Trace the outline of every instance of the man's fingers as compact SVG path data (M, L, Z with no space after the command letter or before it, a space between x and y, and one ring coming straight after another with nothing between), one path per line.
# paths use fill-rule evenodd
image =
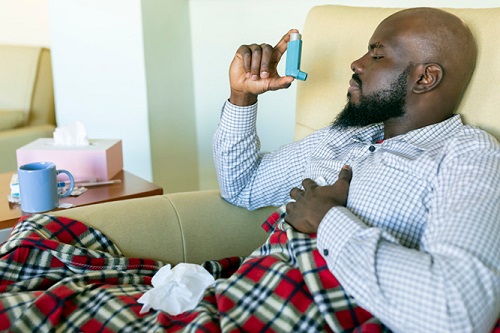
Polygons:
M251 51L251 61L250 70L251 78L255 80L259 78L260 74L261 63L262 55L262 50L260 46L256 44L253 44L249 46L249 47Z
M231 88L231 101L243 105L247 105L255 102L256 96L268 91L272 91L289 88L294 80L292 76L280 76L277 71L277 66L282 54L286 51L287 44L290 39L290 33L298 31L294 29L288 32L280 41L275 48L267 44L259 44L241 45L232 61L229 72ZM252 98L248 100L249 95Z
M244 70L246 74L246 77L255 80L262 78L266 79L275 74L276 67L287 48L287 44L290 40L290 34L299 31L296 29L291 29L285 34L274 48L268 44L261 44L241 45L237 51L237 53L242 60ZM291 81L287 80L283 82L276 82L275 86L270 89L271 90L281 89L290 85Z
M272 81L267 89L273 91L290 87L290 86L295 79L294 77L288 76L282 76L284 77L280 77L273 80Z
M290 197L293 199L297 199L297 198L303 191L297 188L293 188L290 192Z
M275 49L274 57L273 61L278 62L281 57L285 52L287 48L287 45L290 40L290 34L292 33L296 33L300 32L296 29L291 29L286 33L276 45L274 49Z
M261 44L262 54L261 62L260 67L260 77L263 78L268 78L271 71L275 69L269 67L271 67L271 61L273 50L272 46L271 46L267 44Z
M346 165L344 165L340 171L339 174L338 179L344 181L345 181L349 184L352 178L352 170L350 166Z
M254 80L258 80L260 78L269 78L270 74L275 71L273 59L273 55L274 51L272 46L268 44L252 44L250 45L243 45L238 49L238 53L241 57L243 61L243 67L245 71L247 78L251 78Z
M316 187L318 186L316 182L309 178L307 178L302 181L302 185L305 190L312 189L310 188Z
M240 58L244 69L246 73L249 73L250 71L251 60L252 56L251 55L251 51L247 45L241 45L238 49L235 56Z

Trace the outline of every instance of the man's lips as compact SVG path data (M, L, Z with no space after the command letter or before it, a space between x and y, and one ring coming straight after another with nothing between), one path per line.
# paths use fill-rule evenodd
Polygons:
M360 86L358 82L357 82L353 79L352 78L349 82L349 86L348 90L351 94L354 91L358 91L360 90Z

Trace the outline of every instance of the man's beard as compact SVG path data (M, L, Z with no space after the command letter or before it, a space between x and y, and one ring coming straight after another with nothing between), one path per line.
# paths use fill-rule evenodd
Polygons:
M393 81L388 89L382 89L366 96L361 95L359 104L355 104L349 99L343 110L336 118L331 127L341 128L356 127L360 127L382 122L392 118L400 117L405 114L405 102L407 91L408 76L413 66L410 63L401 74ZM362 85L356 72L352 77L360 86L362 90ZM347 96L350 97L350 92Z

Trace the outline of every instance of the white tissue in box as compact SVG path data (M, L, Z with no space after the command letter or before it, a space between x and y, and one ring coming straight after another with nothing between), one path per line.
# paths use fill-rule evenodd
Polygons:
M25 164L35 162L51 162L55 163L57 169L64 169L70 172L74 176L75 180L83 180L87 179L108 180L113 177L122 170L123 166L122 144L121 140L113 139L89 139L89 145L83 146L69 146L55 145L53 138L40 138L16 150L18 167Z
M87 137L87 131L83 123L77 121L77 122L64 126L60 126L56 128L53 134L54 142L55 145L76 146L86 146L90 144Z

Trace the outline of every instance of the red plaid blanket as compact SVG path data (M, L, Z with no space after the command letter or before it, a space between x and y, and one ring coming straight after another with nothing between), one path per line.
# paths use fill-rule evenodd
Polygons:
M164 264L151 260L125 258L111 241L98 231L88 227L80 222L64 218L55 218L44 215L35 215L18 223L10 237L0 249L0 331L21 332L53 331L66 332L108 332L128 329L132 331L153 331L156 324L154 318L142 317L138 314L142 306L135 301L146 291L150 289L151 277Z
M368 313L356 305L355 301L345 293L337 281L327 269L326 264L316 248L315 238L295 231L287 223L278 223L266 243L247 258L229 278L218 280L215 286L207 291L199 306L191 311L169 319L169 332L201 332L201 327L208 332L365 332L384 332L389 331Z
M377 332L388 331L343 292L342 288L330 273L315 247L315 238L295 232L285 224L279 223L267 242L247 259L230 258L202 263L219 280L214 287L208 289L199 305L193 310L177 316L170 316L157 310L140 315L142 305L136 302L143 293L151 289L151 278L164 263L146 259L125 258L111 241L98 231L75 220L44 215L35 215L19 222L9 239L0 247L0 331L21 332L51 331L64 332L222 332L313 332L328 331ZM498 325L494 333L500 333Z

